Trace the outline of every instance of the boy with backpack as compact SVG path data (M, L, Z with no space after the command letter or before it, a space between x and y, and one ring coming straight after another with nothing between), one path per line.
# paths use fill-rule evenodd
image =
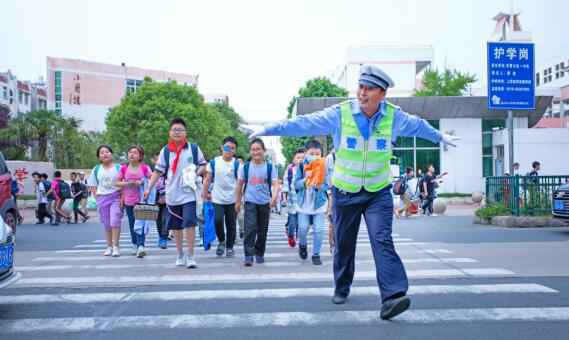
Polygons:
M195 228L197 224L197 202L198 194L197 177L205 171L206 161L200 148L195 144L187 142L186 123L182 118L175 118L170 122L169 143L161 149L159 158L147 189L144 193L144 198L147 198L162 174L166 175L165 193L167 208L169 213L168 228L174 230L177 253L176 266L185 266L189 268L196 268L197 264L194 256ZM187 255L184 255L182 244L184 230L186 231L187 249Z
M55 202L54 207L56 217L55 218L55 225L59 225L62 217L63 217L69 225L71 222L71 216L62 208L66 200L72 198L71 189L70 185L63 180L62 176L60 171L54 171L54 178L50 185L50 189L47 194L48 195L53 194L55 198Z
M236 235L235 189L237 184L238 172L240 165L239 161L234 157L238 144L234 137L229 136L224 139L221 147L222 155L210 160L206 168L207 174L204 181L202 197L204 201L211 200L213 203L215 211L215 229L218 242L216 253L217 256L223 256L225 253L227 257L234 257L234 247ZM227 234L224 229L224 224L227 230Z
M264 159L266 149L264 143L260 138L256 138L250 144L250 152L251 160L247 162L239 168L238 181L236 189L236 203L235 207L237 214L240 210L242 197L244 197L245 207L245 229L244 250L245 254L244 265L251 268L254 259L259 264L265 263L264 257L266 245L271 206L275 206L278 181L278 175L276 170L273 165Z
M403 202L403 208L395 208L395 213L396 217L400 217L402 213L405 213L405 217L409 217L411 215L409 210L411 203L411 195L410 193L411 189L409 185L409 181L413 178L413 169L410 167L406 167L404 175L395 181L393 187L393 193L400 196L400 198Z
M78 173L72 172L70 176L71 182L72 182L71 187L73 202L74 224L78 223L78 214L82 217L84 223L90 218L83 210L82 212L80 205L85 193L87 189L86 185L79 181L77 174Z

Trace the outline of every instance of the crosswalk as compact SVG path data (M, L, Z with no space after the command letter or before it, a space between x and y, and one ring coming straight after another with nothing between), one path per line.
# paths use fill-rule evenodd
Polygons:
M289 247L284 236L284 217L272 216L267 245L266 263L245 268L242 263L242 242L235 247L237 256L233 258L215 257L215 247L208 251L195 249L199 268L191 270L174 266L175 249L172 243L166 251L157 247L157 236L154 231L147 238L148 257L140 259L128 254L129 235L127 230L120 235L124 253L118 258L103 257L104 240L95 240L40 255L17 267L23 278L13 287L0 292L0 308L34 308L30 315L0 316L0 332L4 334L74 334L78 332L110 332L173 329L217 329L275 327L281 330L287 327L302 327L381 324L378 314L379 306L375 267L365 227L360 230L356 264L357 268L349 303L341 306L332 305L329 300L333 293L332 260L326 244L322 252L323 266L315 266L298 258L297 250ZM539 283L518 279L515 272L509 269L482 265L477 259L457 255L439 243L422 242L407 236L394 234L396 247L405 264L411 283L409 294L418 300L418 305L396 318L398 323L419 324L474 322L516 322L569 321L569 306L555 305L527 306L489 303L497 295L547 297L559 296L560 291ZM118 305L136 307L123 309L112 316L102 312ZM450 300L445 306L429 302L441 298ZM463 306L451 297L459 297L472 302ZM184 307L171 310L167 309L173 304ZM219 303L226 307L222 310L215 308ZM52 315L51 310L58 310L57 315Z

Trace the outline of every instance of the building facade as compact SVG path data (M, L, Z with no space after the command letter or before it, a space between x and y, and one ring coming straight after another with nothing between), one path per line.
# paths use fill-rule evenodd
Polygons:
M548 117L564 117L569 116L569 56L553 58L546 62L536 68L535 81L537 90L547 90L555 96L551 105L547 110L545 115Z
M40 81L35 83L28 81L21 81L9 71L0 74L0 111L6 113L10 116L20 113L27 113L31 111L44 110L47 108L47 92L44 84Z
M126 64L116 65L73 59L47 57L48 108L66 116L71 116L82 120L82 129L100 131L105 130L105 118L110 109L119 104L122 98L127 94L136 91L142 84L145 77L149 77L155 81L160 82L175 81L180 84L191 86L197 86L199 76L126 66Z

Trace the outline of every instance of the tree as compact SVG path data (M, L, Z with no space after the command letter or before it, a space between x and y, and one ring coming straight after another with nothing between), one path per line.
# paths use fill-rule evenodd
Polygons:
M218 103L213 104L208 104L222 116L225 121L229 123L230 130L231 131L227 133L237 139L238 147L236 151L236 155L239 155L245 158L249 151L248 148L248 141L247 136L238 130L239 126L242 122L242 118L234 109L226 104ZM217 144L220 145L221 141Z
M462 96L469 86L477 81L476 76L468 73L463 73L457 70L452 70L446 69L440 73L437 69L434 69L425 71L422 82L423 82L423 87L421 90L415 91L415 96Z
M348 91L334 84L326 77L317 77L306 82L304 86L299 89L298 95L292 98L289 104L287 118L291 118L295 102L300 97L348 97ZM283 149L283 153L286 159L287 164L291 162L295 152L299 148L304 146L308 140L312 139L314 137L282 137L281 142Z
M146 155L151 155L159 151L168 140L169 123L172 118L179 117L183 118L187 124L187 135L190 142L199 144L206 157L210 158L218 154L221 140L227 135L236 135L236 131L231 128L232 120L224 119L224 114L229 115L229 109L224 107L221 113L220 107L205 104L203 98L194 87L181 85L175 82L159 83L146 79L144 83L136 92L128 94L124 97L119 105L113 108L106 118L106 127L105 140L115 148L115 153L120 157L125 157L128 146L133 145L140 145L144 147Z

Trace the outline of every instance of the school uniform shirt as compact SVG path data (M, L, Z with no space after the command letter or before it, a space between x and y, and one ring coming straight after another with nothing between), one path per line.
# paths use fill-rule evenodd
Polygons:
M39 182L36 186L36 195L38 204L47 204L48 202L46 195L45 187L43 183L41 182Z
M172 168L176 157L176 152L168 151L167 147L161 149L158 162L156 165L156 169L162 173L167 173L167 178L165 182L165 190L166 204L172 206L182 205L191 202L196 201L196 192L189 188L183 188L183 170L193 164L194 164L190 145L186 143L186 147L180 152L180 158L177 165L177 168L174 173ZM198 166L206 165L206 161L201 150L198 145L197 152ZM164 151L169 152L169 164L167 169L167 167Z
M116 185L117 180L119 173L114 163L108 168L106 168L101 164L98 170L97 177L95 177L95 167L92 171L88 179L88 186L97 188L96 195L106 195L111 194L120 190Z
M278 179L278 174L276 168L272 165L271 177L270 181L267 181L267 165L265 161L261 164L256 164L250 161L248 179L248 184L247 182L244 197L244 201L247 202L262 205L269 204L271 201L269 186ZM238 176L239 180L245 180L244 173L244 165L241 165L239 169L239 174Z
M226 205L235 203L235 190L237 182L235 175L235 159L233 158L229 161L225 161L222 156L215 157L215 176L213 184L212 197L212 202L215 204ZM207 163L207 172L212 174L211 164Z

